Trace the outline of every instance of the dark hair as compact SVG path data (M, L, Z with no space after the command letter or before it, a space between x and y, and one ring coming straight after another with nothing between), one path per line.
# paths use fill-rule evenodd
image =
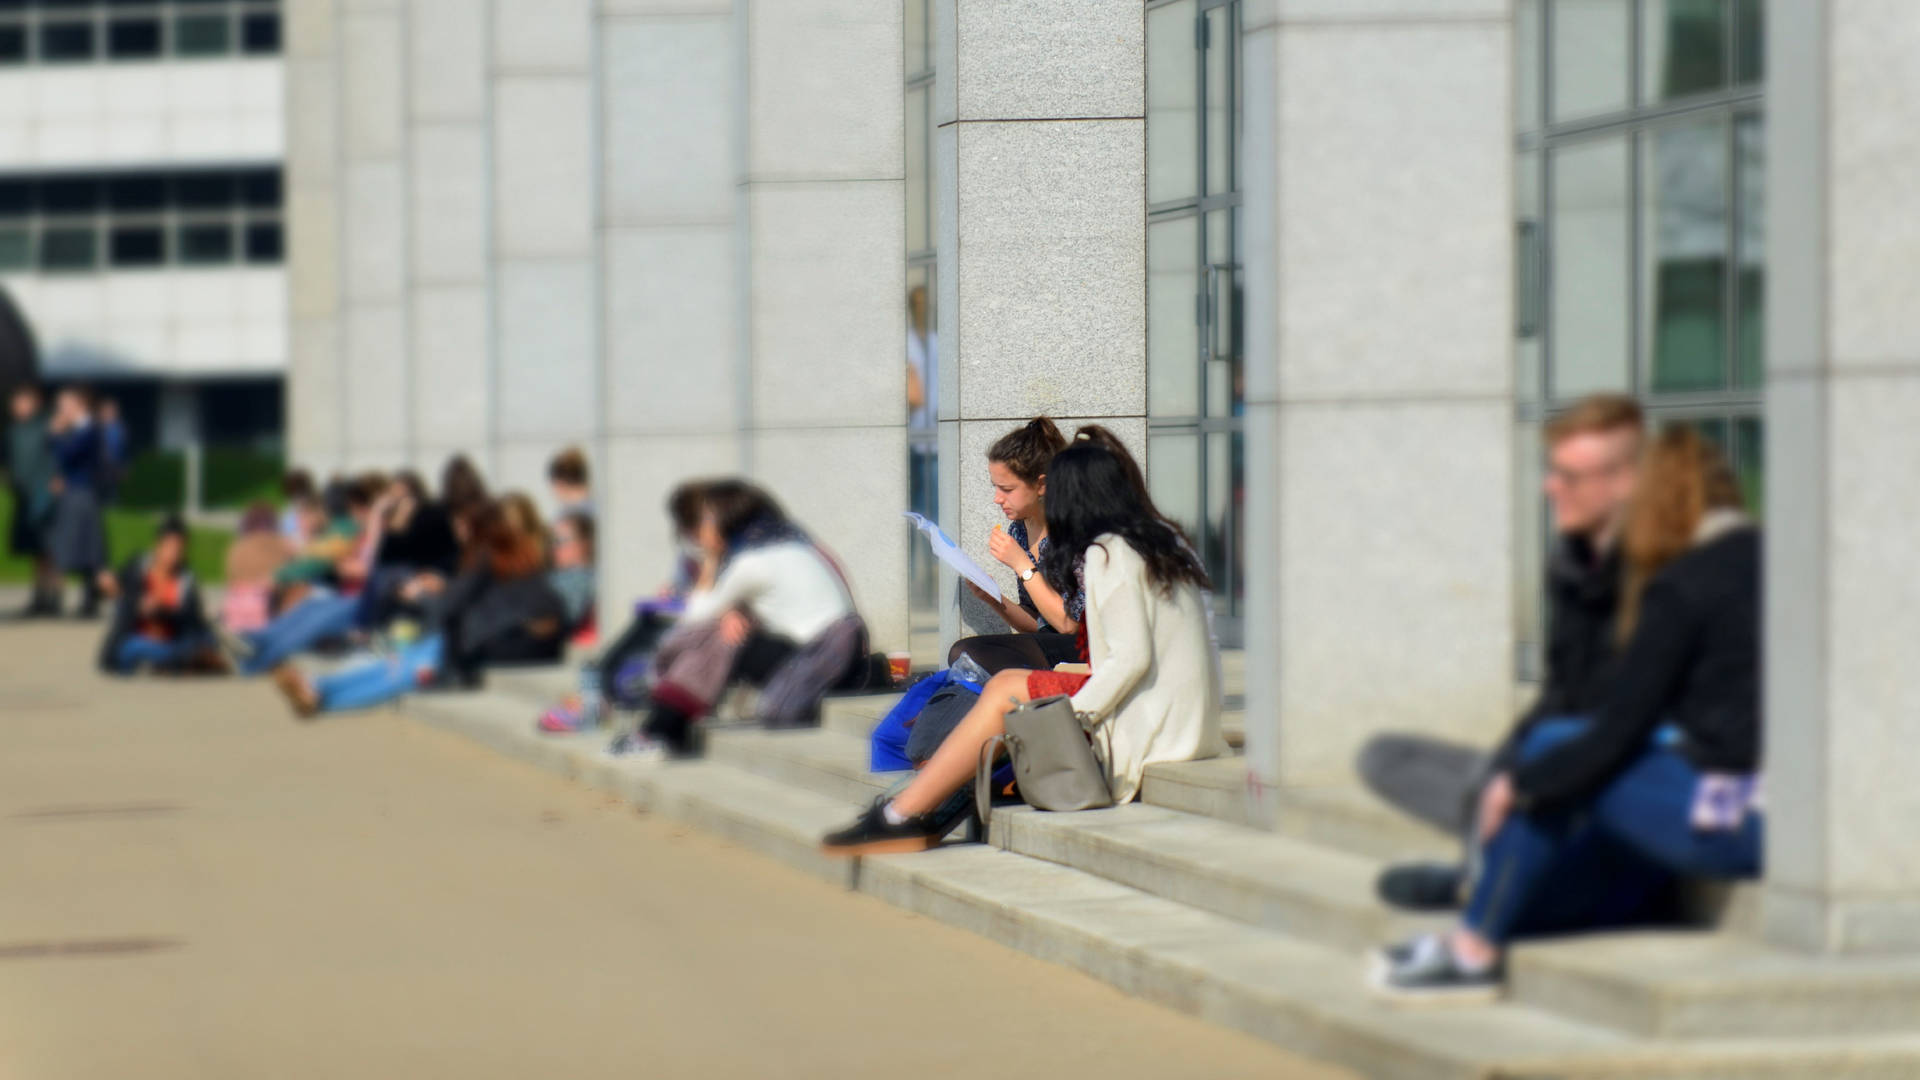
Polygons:
M359 475L346 483L343 498L344 505L348 510L363 509L371 506L380 496L387 485L387 478L382 474L370 471Z
M467 569L482 568L495 577L506 579L525 577L537 572L543 567L545 560L543 547L538 538L530 536L514 526L502 502L490 500L471 509L467 515L468 537L462 563Z
M1103 535L1116 535L1144 560L1149 580L1165 593L1181 582L1210 589L1207 573L1180 532L1154 510L1142 487L1137 487L1129 475L1129 461L1095 440L1083 438L1056 455L1049 469L1046 513L1050 542L1043 569L1049 584L1064 596L1079 588L1077 569L1089 548Z
M987 453L988 461L1003 464L1019 478L1030 485L1035 484L1046 474L1052 457L1066 447L1067 441L1049 417L1041 416L1005 435L992 444Z
M676 486L667 499L667 510L677 535L690 536L697 530L705 503L706 492L711 485L708 481L687 481Z
M255 501L246 508L240 520L239 533L244 534L275 532L278 526L277 512L271 503L264 501Z
M1076 429L1074 438L1076 445L1083 442L1102 447L1117 458L1127 478L1128 483L1151 513L1158 517L1184 541L1191 547L1191 540L1180 525L1159 511L1152 497L1144 472L1123 441L1108 428L1097 424L1087 424Z
M554 456L549 462L547 472L549 481L579 487L587 486L589 478L589 466L585 453L577 447L569 447Z
M307 469L297 468L286 472L281 482L280 491L285 500L291 502L313 497L315 493L315 483L311 474Z
M429 501L428 489L423 478L417 471L410 469L404 469L394 474L391 478L391 482L403 486L416 503L423 504Z
M594 518L591 514L576 511L563 514L555 523L556 527L564 523L572 528L578 540L586 550L590 560L597 552L596 540L597 536L597 529Z
M443 467L440 478L440 498L450 514L459 514L473 509L488 499L488 490L479 470L465 454L455 454Z
M156 543L161 539L171 536L178 536L183 542L188 539L189 533L188 526L180 515L170 513L160 519L155 535Z
M719 534L731 544L749 524L762 519L777 523L786 522L786 515L776 501L760 487L745 480L727 479L707 484L703 498L705 511L713 514Z

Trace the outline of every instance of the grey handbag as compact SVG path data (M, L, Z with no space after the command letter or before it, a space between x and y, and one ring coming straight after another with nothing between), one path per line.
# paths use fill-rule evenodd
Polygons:
M995 736L982 747L976 776L975 799L983 832L990 819L994 765L997 749L1004 743L1011 758L1019 792L1026 803L1040 810L1069 811L1109 807L1114 804L1105 770L1099 762L1068 696L1056 695L1027 702L1005 715L1005 735Z

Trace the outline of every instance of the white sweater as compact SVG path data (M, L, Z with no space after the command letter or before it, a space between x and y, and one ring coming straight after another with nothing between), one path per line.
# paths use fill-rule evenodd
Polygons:
M855 610L839 576L812 544L794 540L741 552L729 561L711 588L689 594L684 616L688 622L708 622L731 610L743 609L765 630L805 645L834 622Z
M1093 724L1095 750L1108 767L1113 798L1122 804L1135 798L1146 765L1211 758L1228 752L1221 728L1223 694L1203 592L1191 584L1178 585L1167 594L1149 580L1142 557L1120 538L1109 533L1087 550L1085 564L1086 614L1091 677L1072 698L1074 708Z

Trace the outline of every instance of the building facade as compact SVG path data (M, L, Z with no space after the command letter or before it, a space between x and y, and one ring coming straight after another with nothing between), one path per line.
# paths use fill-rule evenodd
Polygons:
M275 446L279 442L288 332L281 164L284 144L280 4L275 0L159 0L143 3L17 1L0 5L0 279L36 332L47 378L90 382L119 400L138 443L177 447L204 441Z
M1920 871L1896 852L1920 815L1897 775L1920 713L1898 646L1919 636L1907 399L1920 393L1920 327L1903 287L1920 279L1915 210L1920 78L1901 58L1920 36L1920 8L1827 0L288 0L289 419L296 459L321 469L437 463L465 451L509 486L538 488L545 457L569 443L591 447L600 473L606 611L652 589L671 552L660 504L677 479L737 470L760 477L849 564L878 645L927 655L987 618L915 556L899 511L919 508L976 552L995 522L983 450L1031 415L1111 426L1145 458L1156 499L1193 534L1216 580L1223 638L1247 651L1247 764L1265 817L1284 817L1290 798L1352 790L1354 751L1374 731L1401 730L1490 741L1511 721L1515 684L1537 674L1541 623L1540 424L1584 392L1630 391L1662 422L1696 423L1728 449L1769 528L1769 937L1810 949L1871 951L1920 945Z

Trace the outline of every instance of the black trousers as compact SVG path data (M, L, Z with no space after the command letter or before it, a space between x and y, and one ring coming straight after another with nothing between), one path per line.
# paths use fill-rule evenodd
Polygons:
M1028 634L1007 634L983 635L959 640L950 649L949 660L950 667L963 653L969 656L990 675L1006 670L1051 670L1056 664L1079 662L1080 658L1076 636L1054 632L1039 632Z

